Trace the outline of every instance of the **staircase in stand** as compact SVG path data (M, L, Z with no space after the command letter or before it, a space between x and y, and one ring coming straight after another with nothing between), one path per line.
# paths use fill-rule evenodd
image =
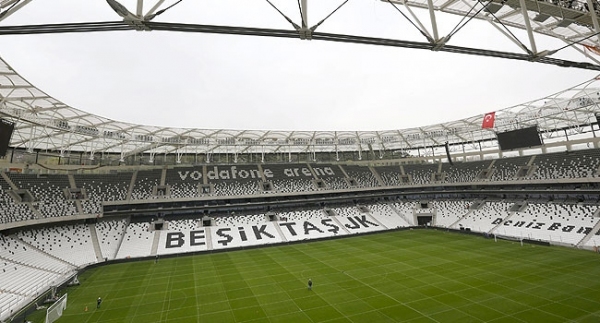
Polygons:
M597 233L600 229L600 221L598 221L589 233L580 240L576 245L577 248L581 248Z
M90 230L91 238L95 253L96 254L97 262L101 262L104 260L98 239L96 229L94 224L88 224L89 230Z
M155 230L154 233L154 237L152 245L151 254L153 256L157 254L158 247L160 239L161 233L161 231L159 230Z

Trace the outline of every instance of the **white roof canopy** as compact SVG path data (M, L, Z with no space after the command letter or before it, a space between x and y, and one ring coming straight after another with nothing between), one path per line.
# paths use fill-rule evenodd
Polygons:
M494 139L497 132L536 125L541 132L570 128L576 129L596 122L595 113L600 112L600 81L593 79L574 87L547 97L495 112L495 129L481 129L484 115L438 124L412 128L374 131L291 131L169 128L120 122L91 114L67 105L38 89L25 80L4 61L0 60L0 112L1 116L17 123L10 146L53 151L113 152L128 155L139 153L224 153L330 151L352 151L366 149L400 150L443 145L445 143L466 143Z
M577 129L594 123L600 97L600 83L595 79L541 99L495 112L495 129L482 129L483 115L439 124L412 128L375 131L297 131L203 129L204 125L193 128L174 128L126 123L101 117L67 105L40 90L23 78L0 58L0 116L16 122L16 129L11 142L12 147L62 152L71 151L119 153L125 156L142 153L245 153L354 151L367 149L382 150L402 150L453 144L493 140L496 132L536 125L541 132L550 132L559 129ZM13 34L95 31L110 30L158 30L224 33L352 42L390 46L410 47L534 61L558 65L594 69L600 69L600 65L592 52L600 49L597 12L585 8L598 5L596 1L574 2L567 8L563 3L523 0L494 1L449 0L383 1L376 4L398 11L415 26L424 37L423 42L348 35L318 33L319 22L310 27L306 14L289 30L157 22L152 19L179 2L151 1L138 0L135 9L120 7L110 0L111 6L123 21L21 26L0 26L0 35ZM472 18L488 21L494 29L503 33L516 44L517 52L502 52L479 48L452 46L450 39L458 30L443 35L436 24L435 14L449 14L462 16L467 23ZM581 54L582 62L574 62L551 57L562 48L546 49L538 48L533 34L541 34L553 37L576 49ZM0 0L0 23L10 16L34 0ZM526 30L528 41L520 41L508 27ZM413 9L429 10L429 21L423 21L423 15L414 14ZM301 0L301 8L307 9L307 0ZM582 49L584 44L592 50Z

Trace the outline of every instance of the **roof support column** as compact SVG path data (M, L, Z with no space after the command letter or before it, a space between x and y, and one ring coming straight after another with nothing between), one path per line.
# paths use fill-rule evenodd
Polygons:
M302 19L302 27L307 27L309 26L308 22L308 18L307 9L308 11L307 4L308 0L301 0L300 5L301 5Z
M142 17L143 13L143 0L138 0L137 3L136 14L138 17Z
M34 144L33 139L32 141L31 139L27 141L26 146L28 146L27 148L27 152L33 152ZM29 138L34 138L34 131L35 125L32 125L30 129L30 134Z
M433 37L436 42L439 40L438 30L437 25L434 8L433 1L431 0L429 0L427 1L429 13L432 26ZM523 0L522 0L520 1L525 1Z
M530 21L526 6L525 0L519 0L520 8L521 6L521 11L526 29L529 38L531 49L531 51L535 54L537 54L537 50L534 37L533 32Z
M588 8L588 12L590 13L592 20L594 28L594 30L596 33L600 32L600 25L598 21L598 17L595 10L594 1L590 0L586 0L587 2ZM600 35L598 35L597 38L600 42Z

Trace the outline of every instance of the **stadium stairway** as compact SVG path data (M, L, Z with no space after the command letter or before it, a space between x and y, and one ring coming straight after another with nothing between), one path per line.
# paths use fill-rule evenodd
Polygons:
M370 171L372 172L377 181L379 185L379 186L383 187L386 186L383 180L380 175L375 169L373 166L369 166Z
M7 184L8 183L10 185L11 189L16 190L19 188L11 181L9 176L4 172L0 172L0 174Z
M260 176L262 181L266 181L266 179L264 175L264 170L261 164L256 164L257 168L259 171ZM207 176L204 176L204 184L207 184Z
M152 244L151 251L150 255L153 256L157 255L158 247L160 242L161 232L160 230L155 230L154 232L154 236Z
M119 240L117 246L113 255L108 259L115 259L120 249L126 234L127 230L128 227L131 221L131 218L129 217L128 216L125 220L125 222L123 231L120 232L119 237L120 235Z
M287 238L282 231L280 226L278 222L276 222L274 226L276 230L281 238L283 242L288 242L288 240Z
M161 177L159 183L160 186L165 186L166 182L167 169L165 166L162 170Z
M599 220L589 233L580 240L576 245L577 248L583 248L588 241L600 230L600 222ZM594 213L594 217L596 217L600 216L600 209L599 209Z
M73 175L72 174L68 174L67 176L70 186L70 188L77 188L77 186Z
M319 178L316 174L311 164L307 163L306 164L312 175L313 179L319 179Z
M72 174L68 174L67 176L69 183L71 189L76 189L77 187L74 176ZM80 200L75 200L75 205L78 214L83 214L85 213L83 209L83 207Z
M504 223L512 217L515 213L516 212L509 211L508 215L499 223L492 228L488 233L489 234L496 234L493 232L500 227L504 225Z
M80 200L76 200L74 201L76 209L78 214L82 214L86 213L84 211Z
M135 170L132 175L131 179L127 193L126 200L131 200L131 196L134 188L138 172L139 171Z
M345 227L339 220L337 216L332 216L334 217L331 217L336 224L337 225L347 234L351 234L351 233L348 228Z
M30 208L32 213L34 214L34 218L36 219L40 219L44 218L42 214L41 213L38 208L33 205L33 202L28 202L25 204L29 205Z
M447 227L450 228L456 229L457 224L462 220L471 214L473 210L469 209L468 212L463 215L457 220Z
M410 225L414 225L414 221L413 219L409 219L405 218L403 214L397 208L393 206L393 203L389 202L388 201L388 206L399 216L403 219Z
M341 164L339 165L337 165L340 170L342 173L344 178L349 178L348 174L347 173L344 168L343 168Z
M1 173L0 171L0 175L4 180L11 188L12 190L16 190L19 189L12 181L8 175L7 176L6 172L2 171ZM39 219L43 217L42 216L38 209L34 208L31 202L29 202L25 203L26 204L31 212L33 214L35 219Z
M380 226L386 229L386 230L391 228L389 228L378 220L375 216L372 215L370 211L367 213L362 213L366 216L372 221L379 225Z
M495 167L496 159L492 159L492 160L486 169L488 172L487 176L484 178L480 178L475 180L482 181L487 181L491 180L496 168Z
M207 250L213 250L212 239L206 239L206 242ZM211 227L204 227L205 233L205 234L207 237L211 237L212 235L211 231Z
M96 256L97 262L101 262L103 261L103 257L97 235L96 229L94 224L88 224L88 225L90 232L91 239L94 250Z

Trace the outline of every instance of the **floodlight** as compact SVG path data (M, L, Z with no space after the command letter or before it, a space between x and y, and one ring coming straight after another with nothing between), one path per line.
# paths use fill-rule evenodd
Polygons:
M501 3L489 2L484 10L485 11L489 13L494 14L498 12L503 6Z
M572 25L573 21L569 19L563 19L563 20L559 22L556 26L559 27L568 27L571 23Z
M543 22L550 18L551 16L547 14L543 13L539 12L532 20L538 22Z

